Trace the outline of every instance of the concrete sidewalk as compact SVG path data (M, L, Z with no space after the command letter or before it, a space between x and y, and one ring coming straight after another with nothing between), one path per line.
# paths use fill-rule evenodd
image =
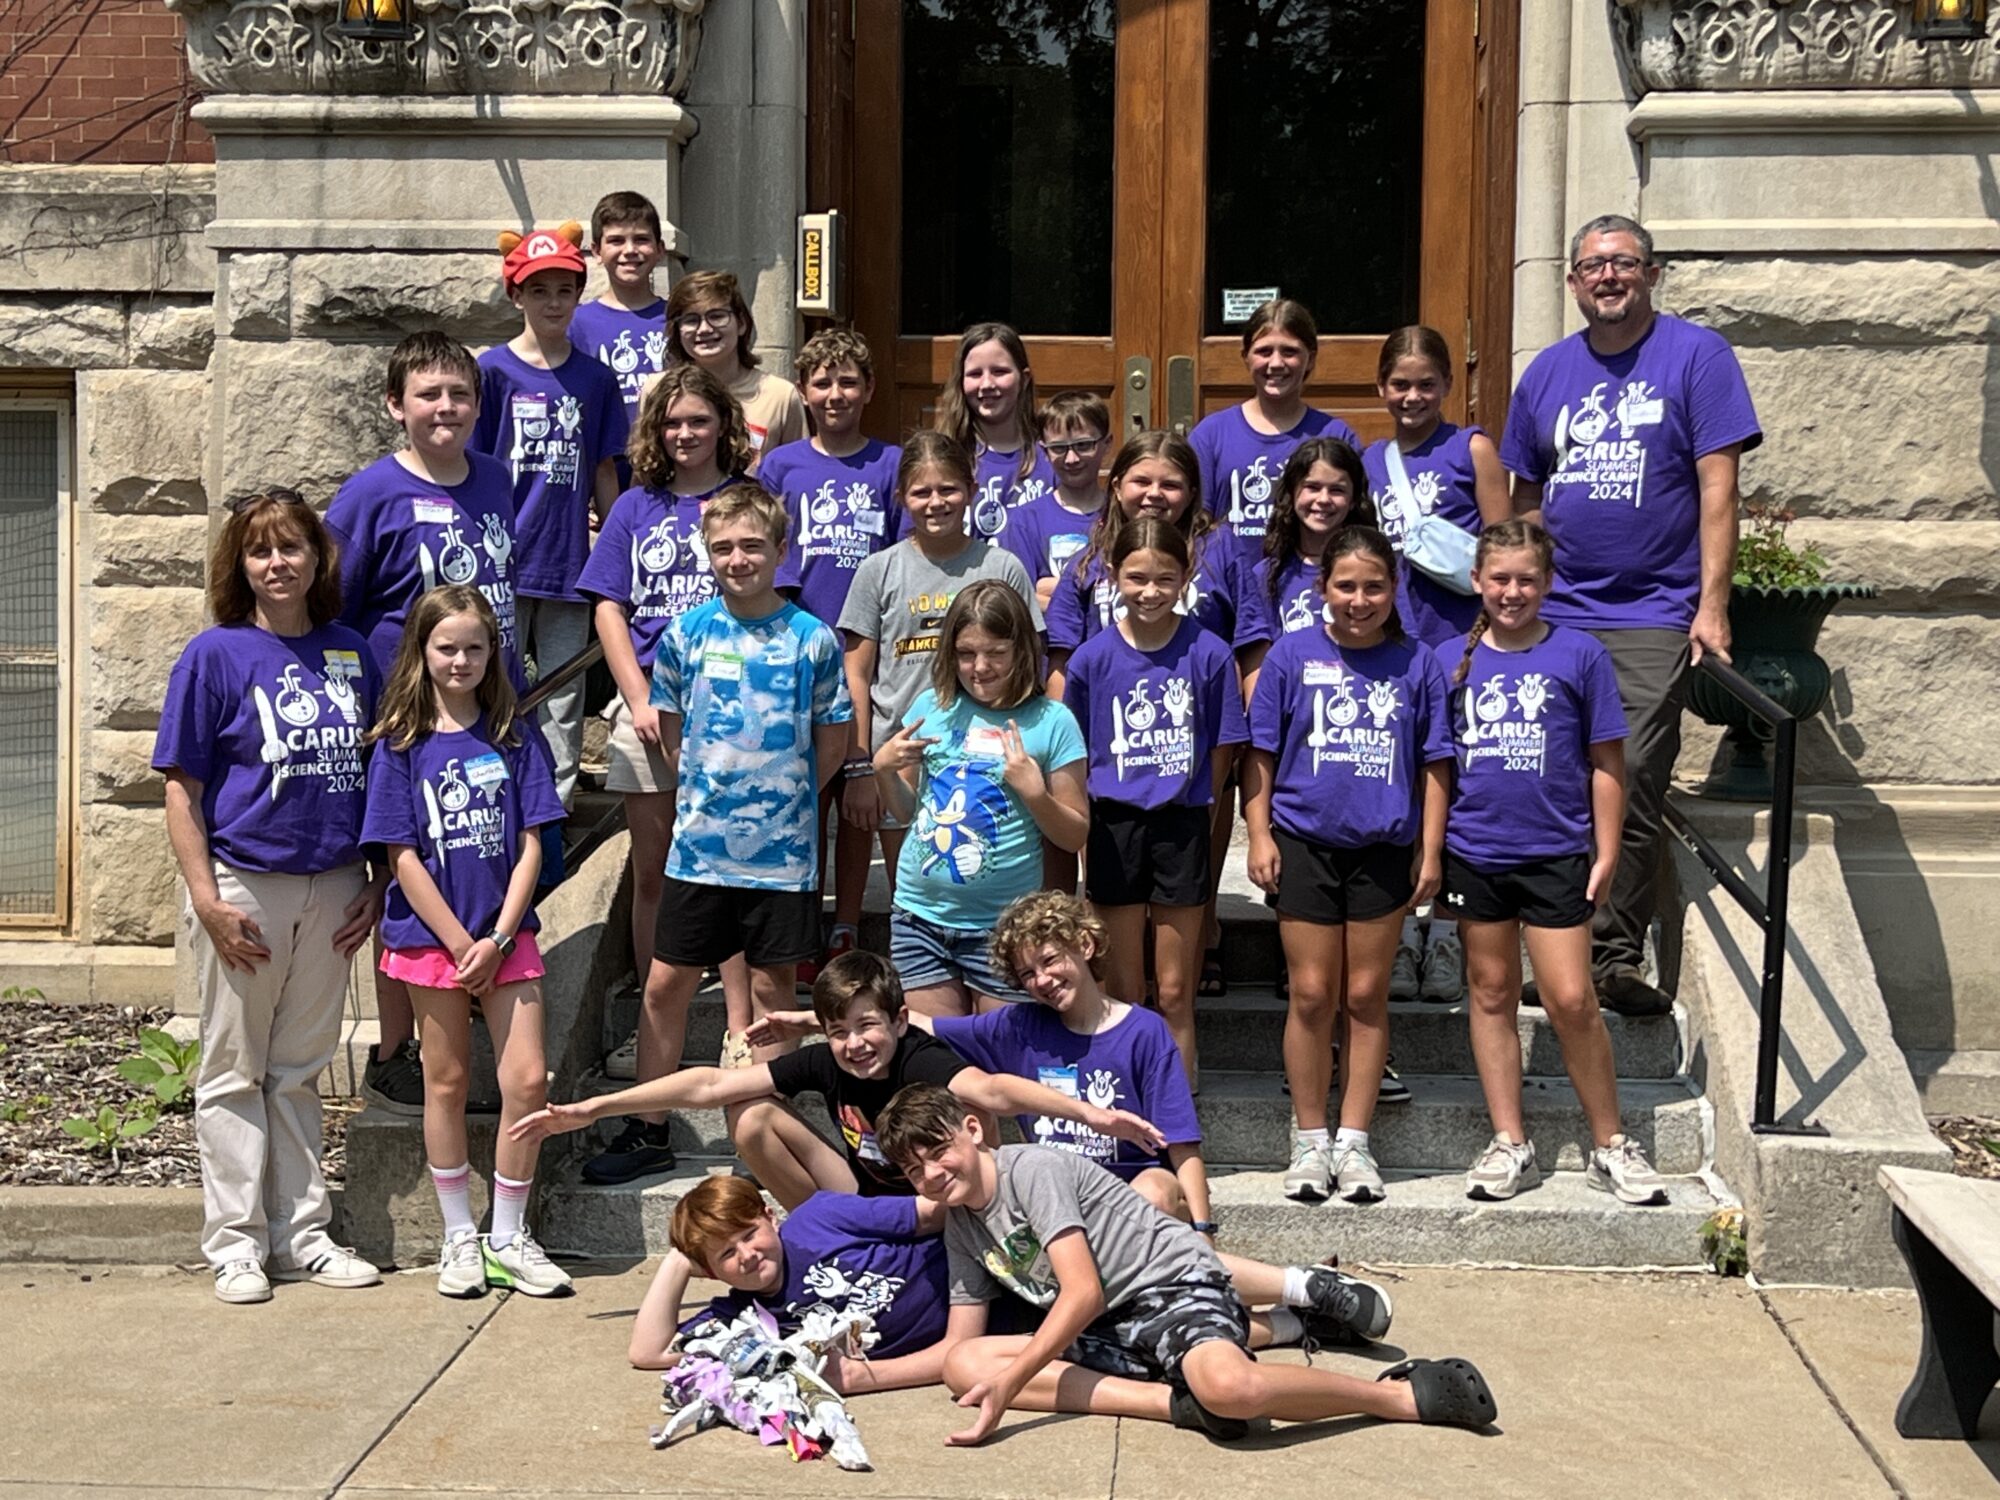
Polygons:
M625 1339L650 1267L580 1266L576 1298L543 1303L497 1295L469 1304L437 1298L430 1274L407 1274L357 1293L281 1284L273 1304L239 1309L215 1302L206 1273L6 1266L0 1283L0 1500L86 1495L94 1500L184 1500L229 1493L404 1500L472 1494L528 1495L1129 1497L1351 1495L1599 1497L1965 1497L2000 1493L2000 1399L1990 1404L1981 1443L1909 1443L1894 1436L1892 1413L1917 1351L1915 1299L1901 1293L1769 1292L1706 1278L1447 1270L1382 1273L1396 1300L1396 1343L1413 1354L1465 1354L1483 1367L1499 1398L1502 1430L1488 1435L1351 1421L1277 1429L1230 1447L1149 1422L1020 1415L977 1452L942 1447L959 1420L939 1390L862 1398L854 1408L877 1471L847 1475L828 1463L798 1465L738 1434L711 1431L656 1453L645 1433L657 1414L658 1377L625 1367ZM1350 1353L1320 1358L1362 1374L1383 1362Z

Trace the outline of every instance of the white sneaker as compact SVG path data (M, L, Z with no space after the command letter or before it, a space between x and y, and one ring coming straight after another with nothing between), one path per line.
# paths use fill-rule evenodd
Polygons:
M1294 1136L1292 1161L1282 1183L1285 1197L1298 1201L1319 1202L1329 1198L1332 1189L1333 1177L1329 1148L1309 1144L1303 1138Z
M1668 1198L1665 1182L1651 1165L1638 1143L1620 1133L1605 1146L1593 1149L1589 1155L1586 1177L1589 1186L1612 1193L1619 1201L1634 1205L1664 1204Z
M621 1081L634 1081L637 1075L637 1035L636 1031L605 1057L602 1065L604 1076L609 1079Z
M1385 1186L1375 1159L1368 1147L1352 1144L1336 1150L1333 1167L1337 1195L1347 1201L1359 1203L1382 1201L1386 1196Z
M447 1242L440 1252L438 1264L438 1290L441 1295L454 1298L474 1298L485 1295L487 1283L480 1239L476 1233L462 1233Z
M1467 1196L1472 1199L1497 1201L1509 1199L1518 1192L1537 1186L1542 1179L1532 1142L1516 1145L1497 1132L1468 1172L1466 1179Z
M355 1254L351 1248L330 1245L303 1265L273 1267L271 1279L285 1282L308 1281L323 1286L346 1289L359 1288L379 1284L381 1276L378 1268Z
M1389 984L1389 998L1396 1000L1414 1000L1420 995L1423 957L1416 948L1406 944L1399 944L1394 956Z
M215 1272L215 1296L224 1303L249 1304L268 1302L272 1296L270 1284L263 1267L253 1259L242 1259L229 1262Z
M542 1297L564 1295L574 1290L571 1278L551 1261L531 1235L521 1230L504 1248L495 1249L485 1237L480 1242L487 1284L514 1289L529 1296Z
M1421 999L1433 1003L1452 1003L1464 996L1464 954L1462 945L1454 930L1450 934L1435 938L1428 944L1423 957L1421 980Z

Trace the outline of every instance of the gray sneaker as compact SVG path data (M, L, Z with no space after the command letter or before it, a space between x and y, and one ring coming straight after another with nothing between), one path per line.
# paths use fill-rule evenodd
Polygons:
M1532 1142L1516 1145L1497 1132L1468 1172L1466 1179L1467 1197L1477 1200L1500 1201L1539 1184L1541 1176Z
M1419 996L1422 984L1423 956L1417 949L1405 944L1399 944L1393 960L1389 986L1389 995L1392 1000L1412 1000Z
M1464 951L1455 929L1444 935L1436 937L1428 944L1424 955L1421 976L1421 999L1432 1003L1452 1003L1462 998L1465 992L1464 977Z
M1619 1201L1634 1205L1664 1204L1668 1198L1666 1184L1650 1163L1638 1143L1620 1133L1605 1146L1593 1149L1589 1155L1586 1178L1590 1187L1612 1193Z
M1284 1196L1298 1201L1317 1202L1327 1200L1332 1190L1333 1175L1328 1148L1312 1145L1295 1135L1292 1160L1283 1182Z
M476 1298L484 1295L487 1289L487 1280L480 1239L476 1233L462 1233L447 1242L441 1250L437 1269L439 1294L453 1298Z
M1366 1146L1350 1145L1336 1150L1333 1166L1337 1195L1347 1201L1359 1203L1382 1201L1386 1196L1385 1186L1372 1152Z
M485 1278L489 1285L504 1287L535 1297L567 1296L573 1289L571 1277L551 1262L536 1240L525 1231L521 1231L503 1248L493 1248L489 1238L481 1241Z

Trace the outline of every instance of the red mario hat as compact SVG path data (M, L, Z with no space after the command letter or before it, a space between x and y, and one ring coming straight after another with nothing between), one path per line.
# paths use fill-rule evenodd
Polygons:
M588 271L580 249L584 228L576 221L566 221L552 230L537 229L524 237L510 231L498 235L498 244L503 254L503 284L510 291L535 272L549 269L566 269L585 277Z

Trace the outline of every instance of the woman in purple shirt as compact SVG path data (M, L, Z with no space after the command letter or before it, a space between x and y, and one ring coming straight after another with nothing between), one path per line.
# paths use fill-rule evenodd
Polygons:
M365 781L361 745L381 684L366 639L342 625L335 545L315 512L290 490L276 490L237 504L216 542L208 573L208 606L217 623L191 640L171 674L151 762L166 778L167 831L189 895L185 918L201 1000L195 1122L204 1200L203 1248L221 1301L267 1302L273 1277L355 1288L378 1281L376 1268L330 1240L331 1205L319 1163L321 1109L316 1080L335 1050L351 957L368 936L381 907L382 885L369 882L361 844Z

